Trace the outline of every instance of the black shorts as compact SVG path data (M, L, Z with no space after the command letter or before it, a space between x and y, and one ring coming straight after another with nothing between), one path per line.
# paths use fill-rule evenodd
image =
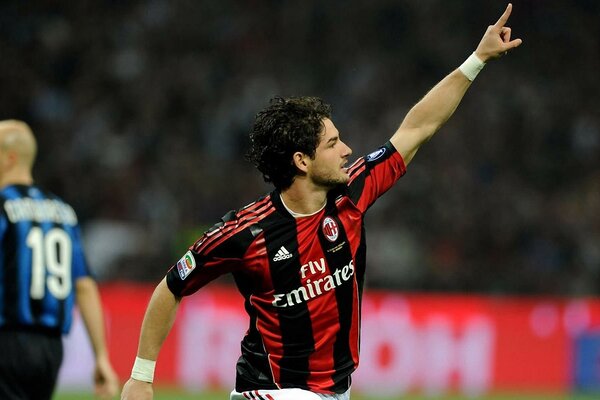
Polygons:
M52 396L63 357L63 348L60 334L54 333L50 334L37 332L0 329L0 400L50 400Z

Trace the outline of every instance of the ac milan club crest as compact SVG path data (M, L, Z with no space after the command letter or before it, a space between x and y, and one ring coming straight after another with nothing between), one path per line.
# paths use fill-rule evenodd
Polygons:
M330 242L334 242L338 238L339 234L339 230L337 222L331 217L327 217L323 220L322 225L322 229L325 236Z

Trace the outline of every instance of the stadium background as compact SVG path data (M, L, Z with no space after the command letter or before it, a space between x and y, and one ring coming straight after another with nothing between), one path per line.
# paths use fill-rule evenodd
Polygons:
M40 152L35 172L38 181L71 202L80 215L89 257L101 283L106 302L115 295L121 306L109 306L109 319L120 320L131 299L116 294L123 285L132 293L141 284L140 301L193 239L229 209L243 205L270 189L242 156L253 115L274 95L319 95L333 105L336 125L357 156L373 150L390 136L412 104L474 49L487 24L494 22L505 6L505 1L378 0L368 1L220 1L150 0L146 1L4 1L0 6L0 118L22 118L31 124L39 139ZM596 298L600 290L600 4L596 0L516 0L510 22L514 37L523 37L524 46L485 68L450 122L420 151L403 180L371 209L367 224L369 243L368 290L417 309L441 295L443 305L468 295L466 305L453 311L441 306L423 311L419 328L444 312L457 338L464 333L461 317L474 303L491 322L497 342L501 317L523 313L523 329L541 318L543 327L553 326L560 354L561 383L536 386L533 377L514 389L564 392L600 388L600 369L594 361L600 352ZM123 348L120 335L110 332L112 354L135 353L134 345ZM488 301L514 304L514 308L484 308ZM533 370L549 362L543 358L527 359ZM461 372L452 370L450 389L459 384ZM422 381L416 380L411 390L428 392ZM226 289L230 283L226 277L215 284ZM119 372L125 379L127 366L118 365ZM508 346L508 355L521 353Z

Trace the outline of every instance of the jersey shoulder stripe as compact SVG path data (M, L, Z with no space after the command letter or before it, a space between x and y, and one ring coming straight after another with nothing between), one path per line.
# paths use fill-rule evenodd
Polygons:
M216 225L198 240L193 247L193 250L198 253L203 253L211 250L216 246L237 233L256 223L270 213L268 208L274 208L271 206L265 205L262 209L258 210L257 215L253 216L250 218L234 219L225 224L220 223Z
M350 178L350 180L352 180L365 169L365 160L364 158L360 158L354 162L349 168L348 171Z
M350 179L348 183L348 184L352 184L355 180L358 177L362 175L366 168L366 165L363 159L363 163L357 163L356 167L350 171Z
M242 218L248 214L252 214L257 212L257 210L258 210L266 204L270 202L271 198L270 195L262 198L239 209L237 213L238 218Z
M253 230L249 228L255 226L263 219L274 212L275 208L271 206L261 214L260 218L245 221L245 223L236 225L233 230L231 230L226 234L220 236L209 246L202 249L201 252L205 253L209 253L226 241L246 230L250 229L252 237L256 237L261 230Z
M274 211L274 207L270 200L269 196L264 198L243 208L237 212L231 211L224 216L221 221L212 227L193 245L192 249L199 254L208 252L213 249L225 240L263 219L267 215Z

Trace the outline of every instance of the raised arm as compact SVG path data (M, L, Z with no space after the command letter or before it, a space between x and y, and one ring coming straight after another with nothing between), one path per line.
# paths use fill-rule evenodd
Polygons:
M521 39L511 40L511 28L505 26L512 9L512 4L509 3L505 11L495 24L488 27L474 53L460 67L449 74L430 90L407 114L400 126L391 139L392 143L402 156L406 164L410 163L420 146L431 138L452 115L477 74L489 60L499 57L522 43Z
M153 394L152 383L154 371L154 364L164 341L172 327L181 298L174 296L168 287L165 278L159 283L154 292L148 305L142 325L136 360L131 378L126 383L123 389L121 397L122 400L149 400L153 398Z

